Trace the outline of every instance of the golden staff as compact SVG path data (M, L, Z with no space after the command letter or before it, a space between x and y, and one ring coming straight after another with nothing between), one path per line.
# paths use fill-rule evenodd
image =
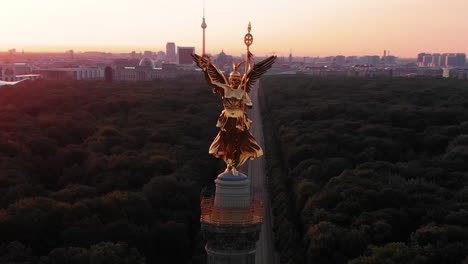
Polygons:
M246 74L251 67L250 60L250 53L249 48L250 46L253 42L253 37L251 33L250 34L251 28L251 24L249 21L248 28L248 32L244 37L244 42L247 47L247 56L246 63L247 61L246 68Z

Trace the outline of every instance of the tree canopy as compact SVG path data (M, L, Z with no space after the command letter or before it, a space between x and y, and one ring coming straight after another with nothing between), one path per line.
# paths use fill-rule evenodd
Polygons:
M468 82L459 80L433 79L356 79L350 78L322 79L305 76L270 76L262 81L262 87L267 159L269 171L277 247L284 263L387 263L460 263L468 258L468 201L467 197L468 171ZM291 256L300 256L291 261Z
M194 259L204 259L199 236L199 195L201 187L211 184L218 171L218 162L207 153L211 139L216 135L215 122L221 106L202 80L179 79L171 81L124 83L109 83L97 81L69 81L65 82L41 80L0 89L0 194L0 263L85 263L94 264L117 263L186 263Z

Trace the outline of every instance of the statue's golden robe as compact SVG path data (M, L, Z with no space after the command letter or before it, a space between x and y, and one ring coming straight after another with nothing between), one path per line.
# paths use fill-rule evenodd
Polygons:
M226 163L231 165L234 167L241 167L247 160L257 158L263 154L263 151L255 139L249 131L252 121L248 118L245 110L246 106L252 106L252 103L247 93L241 88L235 89L227 88L224 92L224 96L223 101L224 109L218 118L217 125L220 129L220 131L210 147L209 152L212 155L218 158L222 158Z

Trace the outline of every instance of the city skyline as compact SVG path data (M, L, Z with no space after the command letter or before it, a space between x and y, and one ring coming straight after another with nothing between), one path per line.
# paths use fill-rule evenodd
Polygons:
M216 54L223 50L228 54L239 55L245 52L243 40L247 24L251 20L255 37L253 46L257 54L262 55L274 53L280 56L288 56L291 48L294 56L323 56L336 54L351 55L380 55L384 49L392 51L392 55L403 57L413 57L421 51L458 53L467 51L468 35L462 33L468 26L468 21L454 21L453 18L463 16L468 8L468 2L460 0L450 0L443 3L431 0L415 0L410 3L400 0L375 3L369 0L360 1L359 7L350 1L340 0L294 1L294 3L238 0L236 6L229 2L220 3L208 0L206 4L206 23L210 25L206 31L206 43L207 53ZM10 37L0 39L0 50L5 51L12 48L33 52L62 52L69 49L77 51L91 51L122 52L152 50L165 50L166 42L173 42L182 46L194 46L199 53L202 49L202 30L200 26L203 13L203 1L175 1L171 2L136 0L130 4L125 1L102 1L95 3L89 0L85 0L73 5L54 0L37 1L21 0L3 4L6 11L2 28L3 34Z

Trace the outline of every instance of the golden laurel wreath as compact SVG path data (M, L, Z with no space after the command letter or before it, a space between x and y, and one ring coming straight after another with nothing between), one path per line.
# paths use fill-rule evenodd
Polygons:
M248 48L253 42L253 38L252 34L248 33L247 33L244 38L244 42L246 46L247 44Z
M198 62L201 68L205 68L205 69L211 64L211 60L210 56L206 55L203 55L199 57ZM206 58L206 63L204 59Z

